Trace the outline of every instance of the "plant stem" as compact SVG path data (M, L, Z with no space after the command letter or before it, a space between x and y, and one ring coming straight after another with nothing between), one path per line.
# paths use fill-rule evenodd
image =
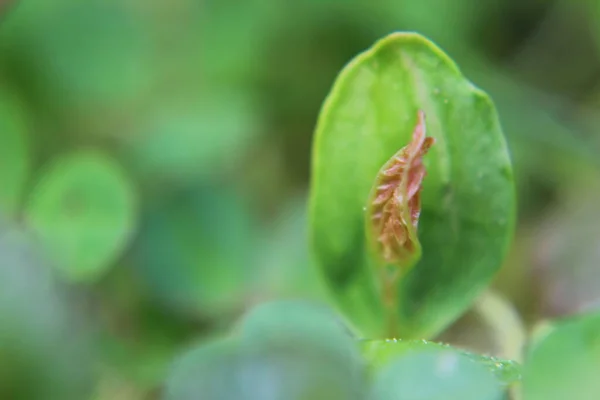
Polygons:
M393 270L383 269L381 275L382 297L382 301L387 312L388 326L388 331L387 333L389 338L396 338L398 334L398 319L397 312L398 292L397 287L400 275L400 271L395 267Z

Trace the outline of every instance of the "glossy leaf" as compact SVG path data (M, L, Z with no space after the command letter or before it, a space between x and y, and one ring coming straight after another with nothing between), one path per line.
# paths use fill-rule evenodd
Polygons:
M45 170L33 192L26 210L27 221L42 241L46 250L56 266L67 278L78 281L95 279L113 263L125 248L135 228L136 210L136 203L134 190L125 174L110 158L95 152L82 152L66 156L57 160Z
M555 400L573 398L580 400L596 400L600 391L600 381L597 376L600 369L600 313L596 312L558 323L543 337L535 342L525 362L525 367L523 377L523 392L525 400Z
M455 351L448 349L421 349L423 350L410 352L393 360L376 374L370 398L374 400L488 400L500 400L504 398L502 387L490 371L482 365Z
M427 172L421 195L422 206L418 234L422 247L423 257L400 282L396 305L400 338L432 338L463 312L489 282L501 264L513 231L515 199L511 164L496 112L490 99L462 76L457 66L435 45L417 34L395 33L378 42L347 65L337 79L324 105L319 118L313 150L311 206L311 242L319 265L340 307L364 335L371 338L386 336L386 313L370 270L374 261L366 251L364 211L371 187L378 171L398 150L408 144L417 120L417 110L424 110L427 132L437 141L423 160Z
M475 362L485 367L488 371L494 375L496 379L503 387L521 381L521 366L517 363L511 360L504 360L494 357L477 354L451 347L451 346L444 344L422 340L415 341L411 340L407 341L401 340L368 340L363 342L363 353L367 361L373 369L378 370L388 365L398 358L403 357L411 353L429 351L449 351L454 352Z
M29 171L30 163L28 122L22 108L16 100L3 91L0 95L0 210L0 214L12 216L17 211L21 201L24 187Z

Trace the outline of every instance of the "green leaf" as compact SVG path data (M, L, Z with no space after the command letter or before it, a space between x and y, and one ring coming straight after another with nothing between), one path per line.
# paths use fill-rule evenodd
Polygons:
M521 381L521 366L517 363L511 360L504 360L494 357L477 354L455 348L445 344L421 340L417 341L413 340L368 340L363 342L363 353L366 358L368 363L376 370L380 369L388 365L398 358L403 357L413 352L434 351L452 351L477 363L485 367L488 371L494 375L497 380L501 385L505 386Z
M557 323L545 336L536 341L526 360L523 376L523 391L525 400L548 400L574 398L581 400L596 400L600 391L600 381L597 374L600 369L600 313L597 312Z
M30 169L29 146L28 138L29 132L24 112L15 99L4 93L0 93L0 208L0 213L10 216L14 215L19 208L25 183Z
M351 378L340 372L336 365L309 354L274 349L269 351L257 352L230 341L221 341L197 348L176 361L168 378L164 398L166 400L236 400L240 399L255 400L271 399L302 400L361 400L361 393L353 393L353 382L346 379Z
M211 94L210 98L190 100L184 103L172 102L165 104L160 103L157 110L145 121L137 134L125 139L127 143L125 150L126 159L135 171L154 182L158 177L176 181L193 182L214 176L215 171L222 171L231 166L248 144L260 124L256 117L258 114L244 94L217 92Z
M99 153L89 151L71 154L58 159L46 169L34 190L26 210L27 221L41 239L49 255L58 269L69 279L77 281L87 281L95 279L110 267L125 248L135 228L136 210L136 202L134 190L124 173L111 159Z
M287 203L274 223L265 227L263 243L260 247L267 250L262 252L259 262L262 266L260 279L262 292L267 291L275 298L280 298L284 296L296 296L306 299L327 301L327 294L325 288L312 259L309 252L307 229L308 231L306 197L293 198Z
M85 4L68 0L58 0L51 3L38 0L31 0L22 3L9 14L0 31L3 45L16 52L28 68L29 77L45 92L54 94L49 100L51 106L97 107L99 103L108 103L115 107L126 103L148 90L152 82L156 64L152 62L152 49L143 20L134 16L122 2L92 0ZM84 46L78 44L76 38L85 42Z
M137 274L151 291L153 296L170 309L219 317L244 303L255 274L254 253L256 246L253 219L248 209L234 192L216 185L174 192L164 201L147 209L140 225L140 232L132 252L132 259Z
M504 398L503 388L491 372L484 366L464 355L450 349L423 349L407 353L393 360L376 374L370 398L376 400L499 400Z
M204 399L211 400L245 399L334 400L357 400L363 398L365 379L363 364L356 344L335 320L330 312L318 306L296 301L284 301L259 306L247 316L240 327L240 335L234 339L226 339L202 345L181 356L173 365L166 384L165 399L170 400Z
M293 300L286 300L268 303L258 306L248 313L242 322L241 329L241 335L248 344L255 348L285 348L292 347L296 350L303 349L303 352L316 352L314 356L323 356L337 361L341 367L348 370L348 374L354 375L355 379L359 379L363 368L363 361L354 337L345 325L331 310L316 303Z
M435 45L421 36L413 33L394 33L383 39L349 63L338 77L324 105L319 118L313 152L311 199L311 242L319 265L340 307L367 337L385 337L386 315L371 269L375 261L367 255L363 211L377 172L398 150L408 144L417 120L417 110L425 111L427 134L437 141L424 158L427 171L421 196L422 206L418 233L424 256L400 282L396 304L400 338L427 338L435 336L465 311L487 285L500 266L508 247L514 225L515 197L511 164L496 112L491 100L462 76L457 66Z

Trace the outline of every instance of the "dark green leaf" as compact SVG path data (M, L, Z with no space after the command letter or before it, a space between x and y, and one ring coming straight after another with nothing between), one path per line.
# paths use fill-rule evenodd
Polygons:
M151 289L153 295L169 308L214 316L218 316L240 306L248 294L256 269L253 259L255 244L252 239L255 235L249 209L240 201L235 192L216 186L178 192L160 204L150 207L144 215L140 228L140 234L135 244L132 258L137 272L146 285Z
M546 335L535 342L525 362L523 377L523 392L526 400L561 400L571 398L579 400L596 400L600 391L600 381L597 376L600 369L600 313L596 312L556 324Z
M68 278L74 280L93 280L109 268L125 248L134 230L136 221L136 202L134 190L124 172L109 158L99 153L91 152L80 152L58 159L45 170L28 203L26 213L28 223L40 237L48 253L59 270Z
M419 35L407 33L395 33L383 39L351 62L341 73L324 105L319 119L313 151L311 214L311 239L318 262L339 304L355 325L368 337L385 337L386 315L372 275L373 261L367 256L365 248L364 208L378 170L395 153L409 142L417 119L417 110L424 109L428 134L438 141L424 159L428 174L424 179L419 233L424 255L411 272L401 280L396 305L400 336L407 338L425 338L435 336L464 311L489 282L500 266L510 241L514 223L515 197L511 164L496 112L490 99L463 77L455 64L436 46Z

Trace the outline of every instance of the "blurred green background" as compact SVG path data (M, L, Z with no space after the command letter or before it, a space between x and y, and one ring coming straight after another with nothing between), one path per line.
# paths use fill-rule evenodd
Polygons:
M546 319L581 313L600 304L600 2L558 0L433 0L407 1L309 0L292 2L281 0L2 0L0 12L0 398L156 399L169 361L184 347L227 331L241 314L256 304L271 299L300 297L327 301L327 295L309 258L306 234L306 206L312 134L319 109L338 71L354 56L393 30L417 31L433 40L457 62L467 77L490 94L497 105L513 159L518 184L519 223L512 250L494 284L496 291L513 303L529 330ZM468 338L467 345L480 342L486 351L485 338Z

